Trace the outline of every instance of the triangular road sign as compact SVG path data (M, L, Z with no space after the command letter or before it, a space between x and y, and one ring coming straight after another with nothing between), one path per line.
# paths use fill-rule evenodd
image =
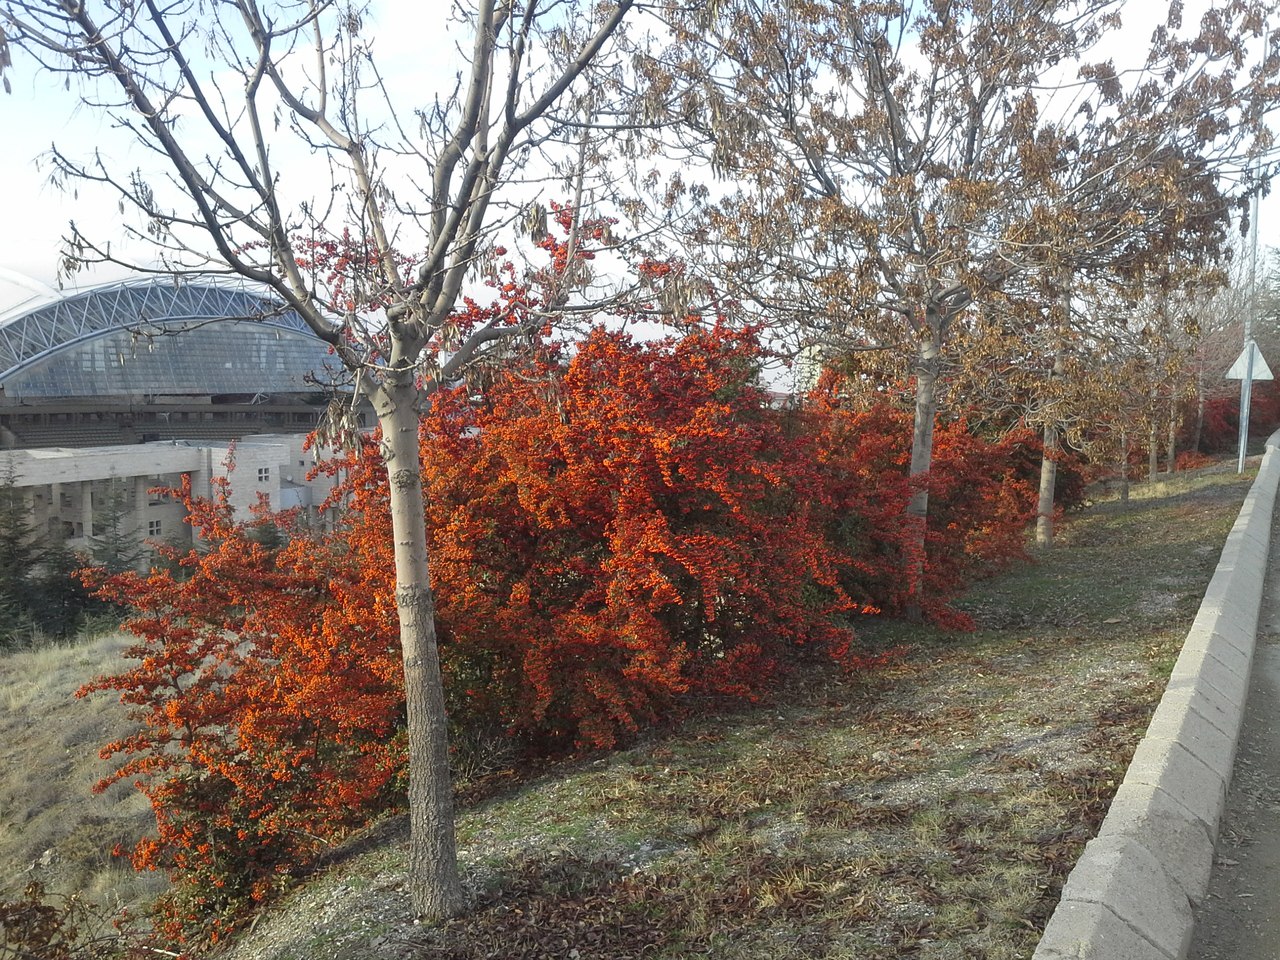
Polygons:
M1254 352L1252 378L1254 380L1270 380L1274 379L1272 372L1256 343L1250 343ZM1224 376L1227 379L1243 380L1247 373L1249 347L1246 347Z

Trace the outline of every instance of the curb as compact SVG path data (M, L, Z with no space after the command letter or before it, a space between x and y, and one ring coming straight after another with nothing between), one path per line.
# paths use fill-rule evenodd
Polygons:
M1207 891L1220 818L1225 806L1246 699L1270 543L1271 520L1280 478L1280 431L1268 438L1262 465L1241 509L1160 702L1095 839L1090 841L1068 878L1057 906L1033 955L1033 960L1186 960L1194 922L1193 911Z

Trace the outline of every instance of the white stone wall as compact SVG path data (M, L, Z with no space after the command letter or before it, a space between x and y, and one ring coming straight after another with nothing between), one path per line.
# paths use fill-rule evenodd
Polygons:
M37 531L48 531L60 524L73 548L89 549L96 515L100 515L109 482L117 479L126 483L137 539L190 542L192 530L184 521L185 509L170 498L149 492L156 487L177 488L184 473L190 476L195 494L211 495L215 478L230 477L230 500L238 515L246 516L262 495L272 511L296 505L313 509L324 501L333 485L327 476L306 479L315 462L315 454L303 450L304 435L262 435L245 438L235 444L174 441L107 447L0 450L0 477L12 476L17 487L24 489ZM234 468L228 473L228 454L234 450Z

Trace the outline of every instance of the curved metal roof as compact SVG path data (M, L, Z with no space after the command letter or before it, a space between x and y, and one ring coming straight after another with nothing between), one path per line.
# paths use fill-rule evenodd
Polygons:
M336 367L325 345L295 312L282 309L278 302L243 283L213 278L175 282L168 279L148 278L93 287L33 305L30 301L0 316L0 386L7 397L93 396L148 393L194 393L293 392L316 388L305 381L309 374L323 375L324 367Z

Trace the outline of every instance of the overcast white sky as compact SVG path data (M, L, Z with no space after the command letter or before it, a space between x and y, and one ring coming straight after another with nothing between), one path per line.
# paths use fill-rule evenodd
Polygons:
M119 236L120 209L110 190L83 183L74 194L50 184L48 150L55 141L62 152L77 159L89 159L98 150L117 175L140 166L145 170L161 170L156 157L134 144L131 137L114 128L104 111L80 103L73 80L70 92L63 87L63 78L42 71L20 51L14 51L14 67L7 72L13 94L0 94L0 142L5 146L0 151L0 310L18 298L13 276L5 277L4 272L17 272L45 284L56 285L60 250L72 219L85 235L96 238ZM380 70L398 86L406 112L431 101L437 91L447 94L452 88L459 65L445 19L453 0L375 0L368 31ZM80 282L94 282L128 275L122 268L105 267ZM281 128L280 148L296 149L293 136ZM404 29L404 23L435 22L437 30ZM146 262L147 252L139 247L139 260ZM106 86L110 99L117 92Z
M101 112L81 105L74 93L64 90L59 79L38 72L30 60L16 51L14 67L8 74L14 92L0 96L0 130L4 131L0 165L0 310L19 299L17 289L3 271L15 271L47 284L54 284L61 240L73 218L91 236L112 236L120 219L116 200L103 190L84 184L76 195L67 194L48 183L48 164L41 157L55 140L65 153L88 157L98 149L120 169L155 162L127 142ZM418 99L410 107L428 102L438 88L452 88L453 43L445 31L404 30L404 23L442 22L450 0L374 0L371 30L380 67L389 78L412 89ZM1125 6L1126 28L1145 41L1157 17L1162 20L1167 6L1163 0L1131 0ZM1263 204L1260 226L1263 244L1280 244L1280 193ZM113 278L102 274L94 280Z

